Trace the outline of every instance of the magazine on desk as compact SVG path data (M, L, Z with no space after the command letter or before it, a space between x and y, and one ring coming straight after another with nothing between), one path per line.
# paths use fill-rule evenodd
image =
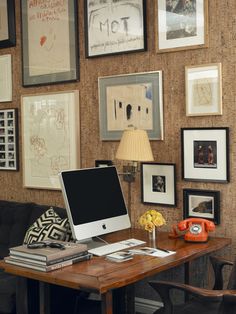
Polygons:
M27 245L23 245L11 248L10 249L10 256L18 257L16 256L32 259L30 260L43 261L48 263L52 262L51 263L56 261L63 260L73 257L82 252L87 252L87 245L79 243L68 242L60 241L54 241L54 242L63 244L64 248L63 250L56 248L49 247L37 248L31 249L33 248L28 248Z
M166 249L160 248L144 247L140 247L142 248L134 249L130 249L129 252L133 254L146 255L157 257L166 257L168 256L176 253L175 251L171 251Z

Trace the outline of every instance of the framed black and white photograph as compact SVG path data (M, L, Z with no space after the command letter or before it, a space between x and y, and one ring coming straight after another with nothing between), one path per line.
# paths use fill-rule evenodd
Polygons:
M141 163L141 182L142 202L145 204L156 204L168 206L176 206L176 168L175 164L167 163Z
M0 48L4 48L11 47L16 45L16 36L15 15L15 0L1 0L0 5Z
M54 1L51 5L43 5L41 1L33 1L21 0L22 36L22 72L23 86L41 85L75 81L78 79L78 54L77 11L77 0Z
M146 50L146 20L145 16L146 0L124 0L120 1L108 0L105 1L101 0L85 0L84 4L85 10L85 32L86 54L87 57L94 57L115 54L142 51Z
M195 181L203 181L220 182L225 183L229 182L229 128L225 127L219 127L217 128L182 128L181 131L182 164L182 176L184 180Z
M120 140L123 131L132 125L136 128L146 130L150 140L163 140L163 102L162 71L152 71L154 72L149 72L129 74L113 76L98 77L99 93L100 134L101 140Z
M200 218L207 219L212 221L216 224L220 224L220 191L207 190L189 189L184 189L183 192L183 219L190 218Z
M95 167L105 167L112 166L113 164L112 160L95 160Z
M156 40L157 52L164 52L200 48L208 47L208 0L195 0L189 1L175 0L171 1L161 0L155 0L156 6L155 10L156 18Z
M2 109L0 112L0 170L18 170L18 117L17 113L18 113L17 109Z

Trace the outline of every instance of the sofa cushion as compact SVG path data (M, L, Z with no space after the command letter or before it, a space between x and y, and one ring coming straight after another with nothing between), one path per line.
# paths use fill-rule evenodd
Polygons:
M29 228L26 233L24 240L24 244L28 244L34 242L42 241L48 239L56 240L69 241L72 239L72 235L69 223L68 218L63 219L56 213L52 207L51 207L36 220Z

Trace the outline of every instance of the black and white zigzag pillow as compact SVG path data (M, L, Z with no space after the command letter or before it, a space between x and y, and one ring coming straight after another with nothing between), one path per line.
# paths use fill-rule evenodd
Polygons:
M54 211L52 207L43 214L30 226L25 235L24 244L27 244L35 242L47 240L49 239L53 240L72 241L72 235L68 218L63 219L59 217L59 215Z

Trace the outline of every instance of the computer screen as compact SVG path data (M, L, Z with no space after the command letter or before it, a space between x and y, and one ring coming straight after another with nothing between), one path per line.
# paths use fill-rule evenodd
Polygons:
M83 240L95 237L104 234L120 230L125 229L130 227L130 222L122 190L117 171L115 166L110 166L106 167L86 168L81 169L62 171L59 175L64 200L73 235L76 240Z

